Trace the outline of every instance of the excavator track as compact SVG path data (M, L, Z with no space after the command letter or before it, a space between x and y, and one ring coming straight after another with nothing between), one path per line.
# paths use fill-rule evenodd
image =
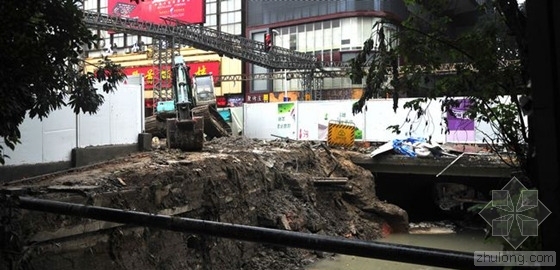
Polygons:
M204 119L204 131L207 140L214 139L212 138L226 137L231 135L231 128L227 122L223 118L219 113L214 106L210 105L205 106L201 106L193 108L192 111L194 117L200 117Z
M204 120L204 134L206 134L206 139L209 140L215 138L230 136L232 131L230 126L213 106L210 105L206 106L202 106L192 109L193 116L198 117L202 117ZM175 113L162 113L157 115L153 115L145 118L145 132L161 138L167 137L167 128L166 120L177 117Z

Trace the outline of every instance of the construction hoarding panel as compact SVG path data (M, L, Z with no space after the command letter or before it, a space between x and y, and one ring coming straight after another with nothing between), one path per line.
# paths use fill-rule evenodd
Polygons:
M364 139L365 134L365 123L364 114L362 113L354 115L352 112L352 105L354 101L350 100L341 100L337 101L319 101L299 102L299 113L306 116L298 119L298 140L314 140L327 141L328 125L331 122L344 123L353 124L356 128L354 140L360 141Z
M449 142L475 142L475 120L470 118L467 112L470 106L470 102L469 99L459 99L457 106L452 106L447 113L447 118L448 128L449 132L446 139Z
M288 138L293 139L297 139L297 133L296 135L297 127L297 104L293 102L284 102L282 103L274 103L277 107L277 125L276 132L272 133L276 137Z
M137 142L139 133L143 131L144 116L143 105L144 107L143 97L140 85L127 84L119 86L118 90L110 94L104 94L105 100L103 106L101 106L95 115L83 114L79 114L79 125L78 129L79 139L79 143L78 147L82 147L108 145L117 145Z
M6 165L11 166L57 162L66 161L70 162L72 158L72 149L79 147L128 144L136 144L138 140L138 134L144 130L143 123L143 116L144 112L142 104L143 95L142 86L136 83L131 79L127 85L118 85L117 90L111 93L102 92L102 84L95 84L97 92L103 95L104 102L99 108L96 114L74 114L72 108L68 106L64 106L56 110L51 111L48 118L41 119L26 117L20 126L21 135L20 142L13 151L0 141L5 154L10 156L6 161Z
M419 105L423 108L423 113L418 119L416 111L411 110L403 107L406 103L414 100L417 98L399 98L397 112L393 110L393 99L376 99L367 101L364 110L366 125L366 129L365 140L372 142L386 142L395 139L404 139L410 137L419 137L428 139L431 138L431 141L441 143L445 142L446 138L443 127L444 123L443 118L444 114L441 110L441 104L439 99L423 102ZM400 128L401 134L396 134L393 129L388 127L395 126Z
M149 0L141 1L137 4L128 0L108 0L108 11L109 15L119 16L127 18L134 18L143 21L152 22L158 24L163 24L166 22L161 18L171 18L180 20L189 23L194 23L196 24L205 22L205 0Z
M276 134L278 125L278 112L277 103L245 103L243 107L243 135L249 138L262 139L275 139L271 134Z
M422 103L423 113L419 119L415 111L403 108L404 104L416 98L401 98L399 102L399 108L393 112L393 99L377 99L367 101L363 113L352 115L352 108L353 100L313 101L304 101L280 103L244 103L244 135L249 138L268 139L274 139L280 136L298 140L327 141L329 123L354 125L354 141L381 142L387 142L397 139L404 139L412 137L429 139L433 142L440 143L450 142L455 143L473 143L469 140L457 140L449 141L446 133L445 118L447 114L441 110L441 98ZM475 121L473 126L476 131L474 143L480 143L484 143L482 135L488 135L492 138L496 137L494 128L487 123ZM400 134L396 134L388 126L398 126L402 129ZM509 99L504 98L503 103L509 103ZM296 118L296 125L293 124L292 120ZM280 104L295 104L295 106ZM406 121L407 117L410 121Z

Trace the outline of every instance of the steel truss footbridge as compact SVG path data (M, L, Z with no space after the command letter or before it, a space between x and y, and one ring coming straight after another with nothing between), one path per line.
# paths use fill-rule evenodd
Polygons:
M168 100L173 97L162 86L169 84L167 76L160 76L164 67L172 65L173 56L178 54L180 45L187 45L202 50L213 51L219 55L237 59L270 69L270 73L254 74L226 75L219 76L218 81L237 81L267 79L301 79L305 94L309 94L313 100L320 100L323 78L347 77L350 66L346 63L336 62L325 62L319 61L312 55L275 46L265 53L264 43L240 36L222 32L197 24L190 24L174 19L169 18L163 19L165 23L159 24L136 19L126 18L96 12L84 11L84 22L90 28L144 36L154 38L154 53L153 57L155 70L154 83L154 99L163 100ZM277 72L282 70L286 72Z

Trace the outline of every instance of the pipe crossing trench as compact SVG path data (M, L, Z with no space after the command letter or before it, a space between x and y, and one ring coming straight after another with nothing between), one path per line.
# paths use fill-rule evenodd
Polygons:
M428 248L421 248L412 246L382 243L371 241L362 241L304 233L241 225L176 217L101 207L91 206L26 197L15 198L15 207L35 211L39 211L62 215L67 215L127 224L132 225L151 227L180 232L187 232L247 241L330 252L372 258L417 264L460 269L474 269L473 259L475 254L466 252L459 252Z

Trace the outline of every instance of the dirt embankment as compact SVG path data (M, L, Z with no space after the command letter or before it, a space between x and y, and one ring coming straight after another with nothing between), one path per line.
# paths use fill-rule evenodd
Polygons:
M206 142L203 152L191 153L163 149L136 155L78 171L9 184L2 187L3 193L17 194L70 202L217 221L352 238L373 240L391 231L403 231L408 229L408 218L403 210L393 205L380 202L375 195L375 186L372 174L351 162L346 152L333 149L331 155L319 145L306 142L271 141L267 142L240 138L222 138ZM306 250L271 246L255 243L155 229L127 226L112 223L44 213L24 211L9 211L9 207L3 207L3 226L8 232L2 235L4 246L0 269L8 269L9 265L39 269L299 269L309 263L328 254ZM322 184L316 180L335 179L348 182L341 185Z

